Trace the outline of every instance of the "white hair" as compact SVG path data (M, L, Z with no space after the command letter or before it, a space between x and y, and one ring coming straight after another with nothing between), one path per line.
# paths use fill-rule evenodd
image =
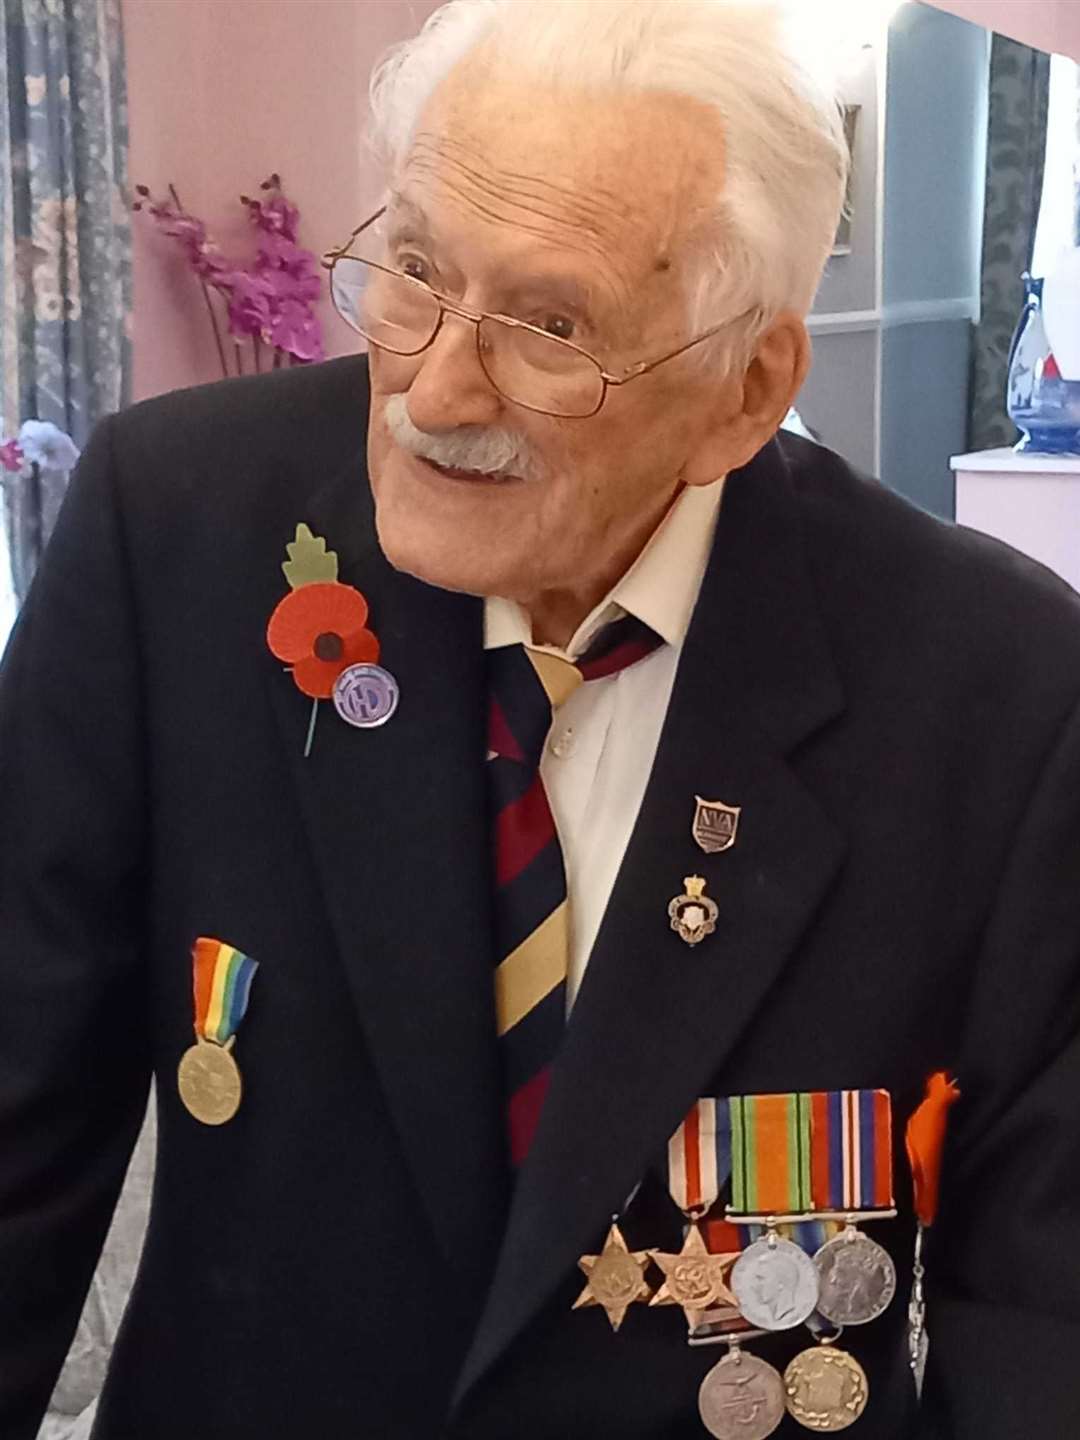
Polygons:
M755 306L753 320L723 345L723 364L746 364L759 337L782 309L808 314L833 243L844 200L849 159L836 92L807 61L809 51L788 10L767 0L450 0L433 13L415 37L395 45L382 56L371 77L368 140L378 160L393 176L405 159L422 110L438 86L470 52L481 50L499 74L523 74L567 89L665 91L713 106L724 127L725 161L721 193L712 197L712 223L706 226L703 250L687 278L688 319L693 335ZM713 364L721 351L707 344L689 353Z

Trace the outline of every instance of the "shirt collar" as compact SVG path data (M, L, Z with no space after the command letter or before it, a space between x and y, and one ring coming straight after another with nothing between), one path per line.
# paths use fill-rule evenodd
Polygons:
M685 638L711 548L726 476L709 485L684 487L632 566L582 622L564 651L552 646L535 646L572 660L579 658L603 626L627 613L637 617L672 646L680 646ZM485 599L485 649L492 649L517 643L533 644L529 617L519 604L499 596Z

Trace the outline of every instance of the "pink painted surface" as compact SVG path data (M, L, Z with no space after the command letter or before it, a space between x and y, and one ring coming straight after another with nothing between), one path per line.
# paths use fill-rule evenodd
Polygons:
M1041 49L1068 55L1080 61L1080 0L924 0L924 2Z
M124 0L131 140L130 177L157 192L174 182L185 205L205 219L227 252L250 246L247 221L237 199L276 169L302 212L301 240L317 254L341 241L374 204L381 180L360 144L371 65L386 46L415 32L437 3L431 0ZM137 399L221 375L199 287L169 241L158 234L147 216L134 219L134 394ZM328 353L341 354L357 348L356 339L331 313L323 315Z

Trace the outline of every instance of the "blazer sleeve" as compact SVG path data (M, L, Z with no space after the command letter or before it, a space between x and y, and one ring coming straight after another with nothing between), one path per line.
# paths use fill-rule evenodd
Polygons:
M146 1019L143 942L145 784L138 638L115 482L111 420L98 427L72 480L49 545L0 667L0 1434L7 1440L33 1440L71 1341L146 1106L150 1066Z
M931 1232L928 1262L930 1351L919 1440L1047 1440L1080 1435L1080 712L1077 705L1058 734L1018 829L1010 836L1008 861L972 973L965 1034L955 1064L963 1097L952 1111L943 1174L941 1215Z

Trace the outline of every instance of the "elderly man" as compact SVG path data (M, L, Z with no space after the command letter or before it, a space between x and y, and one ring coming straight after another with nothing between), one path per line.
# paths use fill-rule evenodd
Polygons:
M840 211L846 160L837 116L766 9L694 0L454 0L378 70L372 100L388 178L387 204L329 259L337 305L370 344L367 357L174 395L107 421L88 450L5 662L0 713L3 947L0 957L0 1435L31 1440L66 1350L154 1077L161 1126L149 1236L96 1421L95 1440L298 1440L302 1437L784 1437L856 1424L862 1440L1053 1440L1080 1427L1080 1150L1071 1116L1080 1086L1080 605L1063 584L1002 546L930 520L813 443L775 433L811 363L805 321ZM902 1135L933 1073L939 1123L952 1090L940 1071L958 1080L937 1190L940 1124L916 1127L914 1187ZM927 1363L912 1297L917 1211L925 1220Z

